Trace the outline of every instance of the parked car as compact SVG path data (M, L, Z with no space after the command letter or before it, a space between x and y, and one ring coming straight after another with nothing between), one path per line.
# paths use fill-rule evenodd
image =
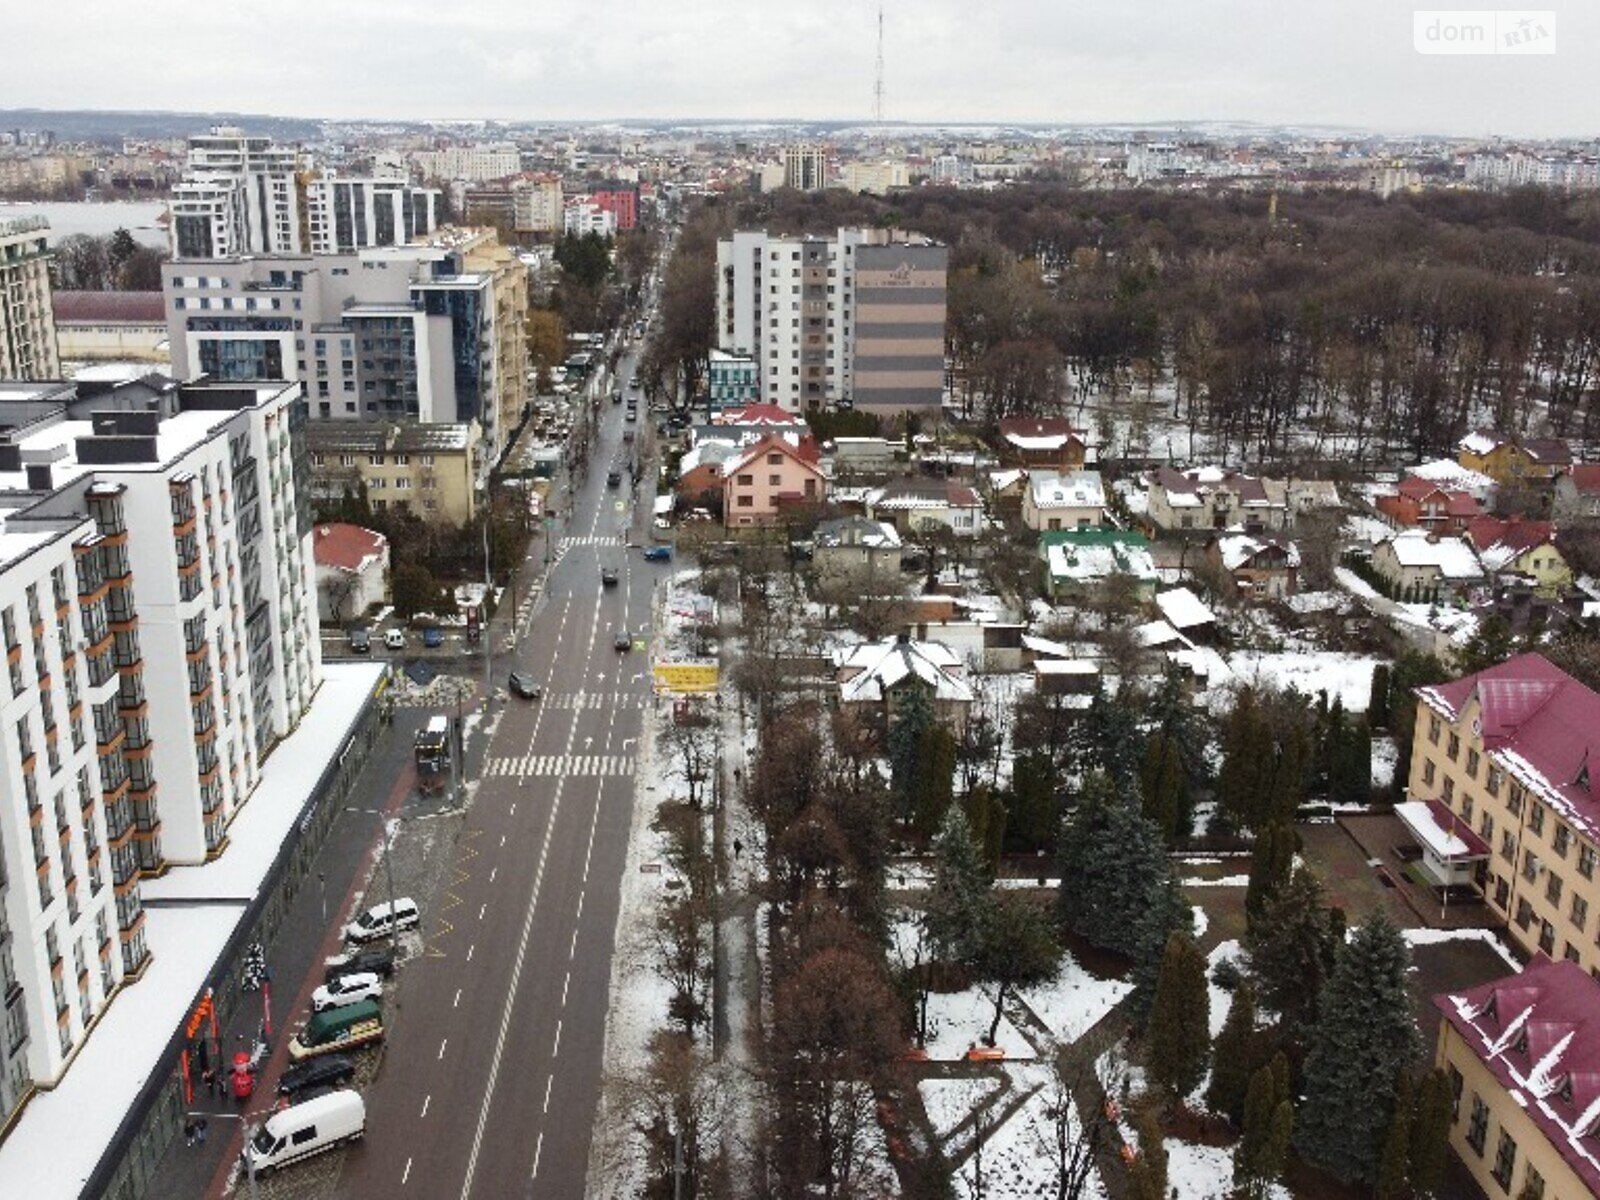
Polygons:
M370 653L371 645L370 632L366 629L351 630L348 636L348 647L353 653L364 654Z
M621 482L621 472L617 470L613 470L608 473L606 482L608 488L614 489L619 487Z
M404 649L406 644L403 630L392 628L384 632L384 642L386 649L393 651Z
M542 694L542 688L531 673L523 671L512 671L509 678L509 686L512 693L520 697L531 700L538 700Z
M420 914L416 902L409 898L400 898L393 902L393 914L389 903L374 905L357 916L344 930L347 939L358 944L375 940L397 930L409 929L419 924Z
M378 1004L371 1000L363 1000L349 1005L314 1014L299 1033L289 1043L288 1051L290 1059L297 1062L331 1053L336 1053L381 1040L385 1033Z
M345 1142L360 1139L365 1131L365 1105L359 1093L347 1089L294 1105L270 1116L241 1151L247 1173L255 1177L334 1148Z
M358 973L372 973L387 978L393 974L395 963L394 949L387 945L375 945L352 950L326 960L324 982L329 982L343 975Z
M432 649L442 647L444 640L443 630L435 626L429 626L423 630L423 641L424 647Z
M621 404L623 399L622 391L618 390L613 392L612 401L613 404Z
M313 1011L320 1012L366 999L376 999L382 995L383 983L379 976L373 973L354 973L342 975L315 990L312 999Z
M671 560L671 551L669 547L662 545L653 545L643 549L642 556L646 561L659 562L667 562Z
M327 1055L288 1067L280 1078L277 1088L278 1094L291 1097L314 1088L337 1086L348 1083L353 1079L356 1070L354 1060L342 1055Z
M628 652L632 647L632 638L630 633L625 628L617 632L614 638L614 649L620 653Z
M637 421L638 412L636 407L630 405L625 411L625 421L631 423Z
M618 571L613 567L603 567L601 571L601 582L604 587L613 587L617 585L618 581Z

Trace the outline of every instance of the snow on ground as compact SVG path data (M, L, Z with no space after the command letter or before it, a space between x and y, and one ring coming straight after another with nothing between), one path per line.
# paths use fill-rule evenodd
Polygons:
M1168 1185L1177 1200L1228 1200L1234 1194L1232 1148L1227 1146L1216 1147L1196 1145L1169 1138L1163 1142L1168 1158ZM1267 1194L1273 1200L1290 1200L1290 1192L1281 1185L1274 1185Z
M1209 927L1209 918L1205 910L1200 905L1196 905L1192 907L1194 931L1194 936L1197 940L1203 938Z
M1242 957L1240 943L1236 940L1227 940L1215 947L1208 956L1207 974L1210 1008L1210 1031L1213 1039L1220 1033L1232 1003L1233 993L1211 982L1211 977L1218 964L1225 959L1238 963Z
M1346 590L1358 597L1367 600L1373 600L1380 599L1379 593L1368 583L1346 567L1337 567L1334 571L1334 576L1337 583Z
M981 1162L982 1194L990 1200L1030 1200L1055 1195L1057 1174L1052 1157L1057 1138L1057 1120L1066 1121L1069 1143L1078 1136L1080 1127L1075 1109L1064 1092L1059 1090L1053 1069L1042 1066L1006 1066L1016 1094L1033 1093L1007 1122L985 1133L981 1153L968 1158L958 1172L962 1194L977 1194L977 1177ZM1086 1200L1103 1200L1105 1193L1097 1172L1092 1171L1079 1195Z
M938 1061L960 1061L973 1046L980 1046L993 1018L994 1004L993 997L976 986L961 992L931 994L928 1001L928 1038L926 1050L930 1059ZM1007 1018L1002 1017L997 1031L995 1045L1011 1059L1031 1060L1035 1056L1031 1045Z
M1053 984L1040 988L1028 989L1019 993L1021 999L1039 1020L1048 1026L1058 1041L1065 1043L1075 1042L1134 989L1130 982L1102 979L1093 975L1068 954L1063 959L1061 973Z
M1392 737L1373 737L1372 744L1371 782L1374 788L1385 788L1392 785L1398 761L1398 746Z
M1373 668L1384 660L1376 657L1332 651L1277 653L1243 651L1229 655L1227 662L1237 681L1270 683L1281 688L1292 688L1310 697L1326 690L1330 699L1341 698L1345 712L1364 712L1368 706Z
M1423 928L1402 930L1402 935L1408 946L1431 945L1454 941L1481 941L1496 951L1512 971L1520 973L1523 967L1492 930L1467 928L1459 929L1445 929Z
M1188 877L1180 879L1180 887L1248 887L1249 879L1248 874L1236 874L1213 879L1198 877Z
M1392 536L1396 531L1381 519L1360 514L1350 514L1344 519L1343 531L1345 538L1363 543L1369 547L1374 546Z
M938 1136L943 1140L964 1119L1000 1087L999 1079L985 1077L972 1078L926 1079L919 1081L918 1086L929 1120Z

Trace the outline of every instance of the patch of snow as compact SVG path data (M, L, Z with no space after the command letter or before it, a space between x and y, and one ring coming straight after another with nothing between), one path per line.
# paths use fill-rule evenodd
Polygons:
M1203 938L1209 927L1209 918L1204 908L1195 904L1192 908L1194 931L1194 936L1197 940Z
M1053 1069L1037 1066L1007 1066L1013 1087L1019 1093L1032 1093L1014 1115L997 1128L986 1130L981 1155L983 1183L982 1194L990 1200L1031 1200L1056 1194L1057 1173L1052 1162L1058 1116L1066 1121L1069 1141L1077 1138L1080 1129L1075 1108L1058 1088ZM976 1155L965 1162L958 1173L961 1183L959 1194L976 1194L978 1160ZM1103 1200L1106 1191L1093 1168L1079 1195L1085 1200Z
M971 987L959 993L933 993L928 1000L928 1039L926 1050L930 1059L937 1061L954 1061L963 1059L968 1050L982 1045L993 1017L994 1002L991 996L978 987ZM1003 1050L1009 1059L1029 1060L1035 1057L1033 1047L1008 1019L1002 1016L996 1035L996 1048Z
M1374 737L1372 742L1371 781L1374 788L1383 788L1392 786L1399 755L1397 743L1392 737Z
M1168 1186L1179 1200L1227 1200L1234 1195L1232 1149L1227 1146L1201 1146L1169 1138L1163 1142L1168 1158ZM1291 1193L1281 1185L1274 1185L1267 1193L1271 1200L1290 1200Z
M1213 1039L1219 1035L1226 1020L1234 993L1211 982L1211 976L1218 964L1226 959L1242 967L1242 955L1240 943L1236 940L1227 940L1220 943L1208 955L1207 977L1210 1007L1210 1032Z
M1180 879L1180 887L1247 887L1249 880L1248 874L1236 874L1213 879L1198 877L1189 877Z
M1402 930L1402 936L1408 946L1432 945L1454 941L1481 941L1498 953L1512 971L1520 973L1523 968L1521 963L1513 956L1505 945L1491 930L1470 928L1452 929L1419 928Z
M1132 982L1102 979L1092 975L1069 954L1064 957L1060 974L1054 983L1045 987L1023 990L1018 996L1040 1021L1049 1027L1056 1039L1064 1044L1075 1042L1133 990Z
M1376 657L1332 651L1269 653L1242 651L1228 656L1228 665L1237 679L1246 683L1258 681L1286 689L1292 688L1312 698L1322 691L1328 692L1330 702L1336 698L1340 699L1346 712L1364 712L1368 706L1373 668L1385 660Z
M1366 600L1377 600L1381 598L1379 594L1371 585L1347 568L1341 566L1334 569L1334 576L1337 583L1346 590L1359 598Z
M1000 1087L1000 1080L988 1077L925 1079L919 1081L918 1086L929 1120L938 1136L944 1138Z

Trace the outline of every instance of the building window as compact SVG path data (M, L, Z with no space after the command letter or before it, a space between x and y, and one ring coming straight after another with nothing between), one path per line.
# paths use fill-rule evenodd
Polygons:
M1499 797L1503 775L1498 767L1491 765L1488 772L1486 782L1486 790L1491 797Z
M1480 1096L1474 1093L1472 1108L1466 1141L1481 1158L1484 1151L1489 1114L1487 1105Z
M1596 852L1593 846L1584 843L1579 849L1577 863L1577 870L1584 879L1593 879L1596 860Z
M1553 846L1556 854L1565 859L1570 845L1571 836L1569 827L1561 823L1557 823L1553 832Z
M1449 736L1447 747L1447 756L1451 761L1455 761L1459 757L1460 745L1461 745L1459 735L1453 732Z
M1510 813L1515 816L1520 814L1523 802L1524 791L1520 784L1513 782L1509 792L1507 806Z
M1431 743L1437 745L1441 731L1441 723L1438 717L1430 714L1428 730L1428 738Z
M1455 788L1453 778L1446 777L1443 782L1442 797L1447 806L1452 806ZM1470 799L1464 799L1463 808L1463 815L1470 818Z
M1561 877L1550 871L1547 875L1546 893L1547 899L1552 905L1559 905L1563 890L1563 882Z
M1425 786L1431 786L1434 782L1436 775L1436 770L1435 765L1432 760L1425 760L1423 771L1423 782Z
M1547 920L1542 920L1538 943L1540 950L1548 956L1553 956L1555 943L1555 933L1553 925Z
M1514 1171L1516 1155L1516 1145L1508 1133L1502 1129L1499 1139L1495 1163L1492 1174L1497 1183L1504 1189L1509 1190L1512 1176Z
M1542 836L1545 822L1545 806L1534 800L1530 805L1528 820L1529 827L1532 833L1537 836Z
M1478 750L1469 750L1466 765L1466 771L1469 777L1476 778L1479 769L1480 757Z
M736 506L742 508L753 507L753 497L748 494L742 494L737 496L736 501Z
M1531 1163L1526 1169L1522 1191L1519 1194L1519 1200L1543 1200L1545 1192L1545 1182L1541 1174Z

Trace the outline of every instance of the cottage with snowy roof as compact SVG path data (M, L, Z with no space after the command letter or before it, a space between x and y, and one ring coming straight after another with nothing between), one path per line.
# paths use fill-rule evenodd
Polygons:
M935 717L959 734L975 697L962 658L942 642L914 640L907 632L834 653L834 674L841 711L886 731L909 691L921 690L931 702Z
M1239 524L1248 532L1283 531L1287 521L1287 500L1283 488L1274 489L1277 495L1270 494L1262 479L1215 467L1199 467L1181 471L1162 465L1147 476L1148 522L1162 532L1223 529Z
M1462 466L1489 476L1501 484L1522 484L1554 481L1556 477L1571 468L1573 462L1569 444L1558 438L1533 438L1509 439L1488 431L1476 431L1462 438L1457 445L1457 460Z
M1063 474L1053 470L1035 470L1030 473L1023 496L1021 516L1024 526L1035 531L1090 528L1105 524L1106 498L1100 475L1096 471L1078 470Z
M944 479L903 479L868 491L864 497L867 515L874 519L891 521L902 534L912 536L941 528L947 529L960 537L975 537L982 530L984 507L978 493L968 485Z
M866 586L876 581L881 584L900 582L903 550L901 539L892 525L853 515L819 523L813 535L813 568L819 579L829 583L852 582Z
M1471 879L1485 899L1490 917L1505 923L1505 932L1521 951L1571 959L1585 970L1600 972L1600 777L1600 696L1541 656L1531 652L1448 683L1419 688L1407 800L1440 803L1443 821L1455 817L1480 843L1480 861Z
M1465 536L1475 550L1486 573L1502 580L1523 579L1540 595L1559 596L1571 587L1573 577L1571 569L1555 543L1555 532L1551 522L1516 518L1508 520L1491 517L1480 517L1469 524Z
M1578 463L1570 471L1557 479L1554 487L1553 512L1558 520L1587 520L1600 519L1600 463Z
M1083 468L1086 456L1086 444L1082 434L1066 418L1045 418L1013 417L1000 419L998 429L1004 462L1018 466L1071 472Z
M1376 497L1374 503L1378 511L1397 525L1442 533L1459 533L1473 520L1484 515L1482 504L1472 491L1417 476L1409 476L1398 483L1394 493Z
M1045 562L1046 586L1053 602L1088 597L1116 576L1131 580L1142 600L1154 595L1159 578L1147 540L1141 534L1108 528L1044 531L1040 536L1040 553Z
M1234 529L1226 533L1214 536L1206 543L1205 556L1214 573L1226 581L1235 596L1280 600L1296 593L1300 558L1298 547L1290 540L1265 536L1257 537Z
M1575 963L1539 957L1521 972L1460 992L1435 995L1432 1001L1441 1017L1434 1064L1447 1075L1455 1101L1449 1143L1485 1195L1570 1200L1600 1195L1600 984Z
M1373 550L1372 567L1388 583L1394 595L1411 600L1449 600L1463 595L1467 589L1484 582L1483 571L1470 544L1458 537L1440 536L1421 529L1403 531L1379 543Z

